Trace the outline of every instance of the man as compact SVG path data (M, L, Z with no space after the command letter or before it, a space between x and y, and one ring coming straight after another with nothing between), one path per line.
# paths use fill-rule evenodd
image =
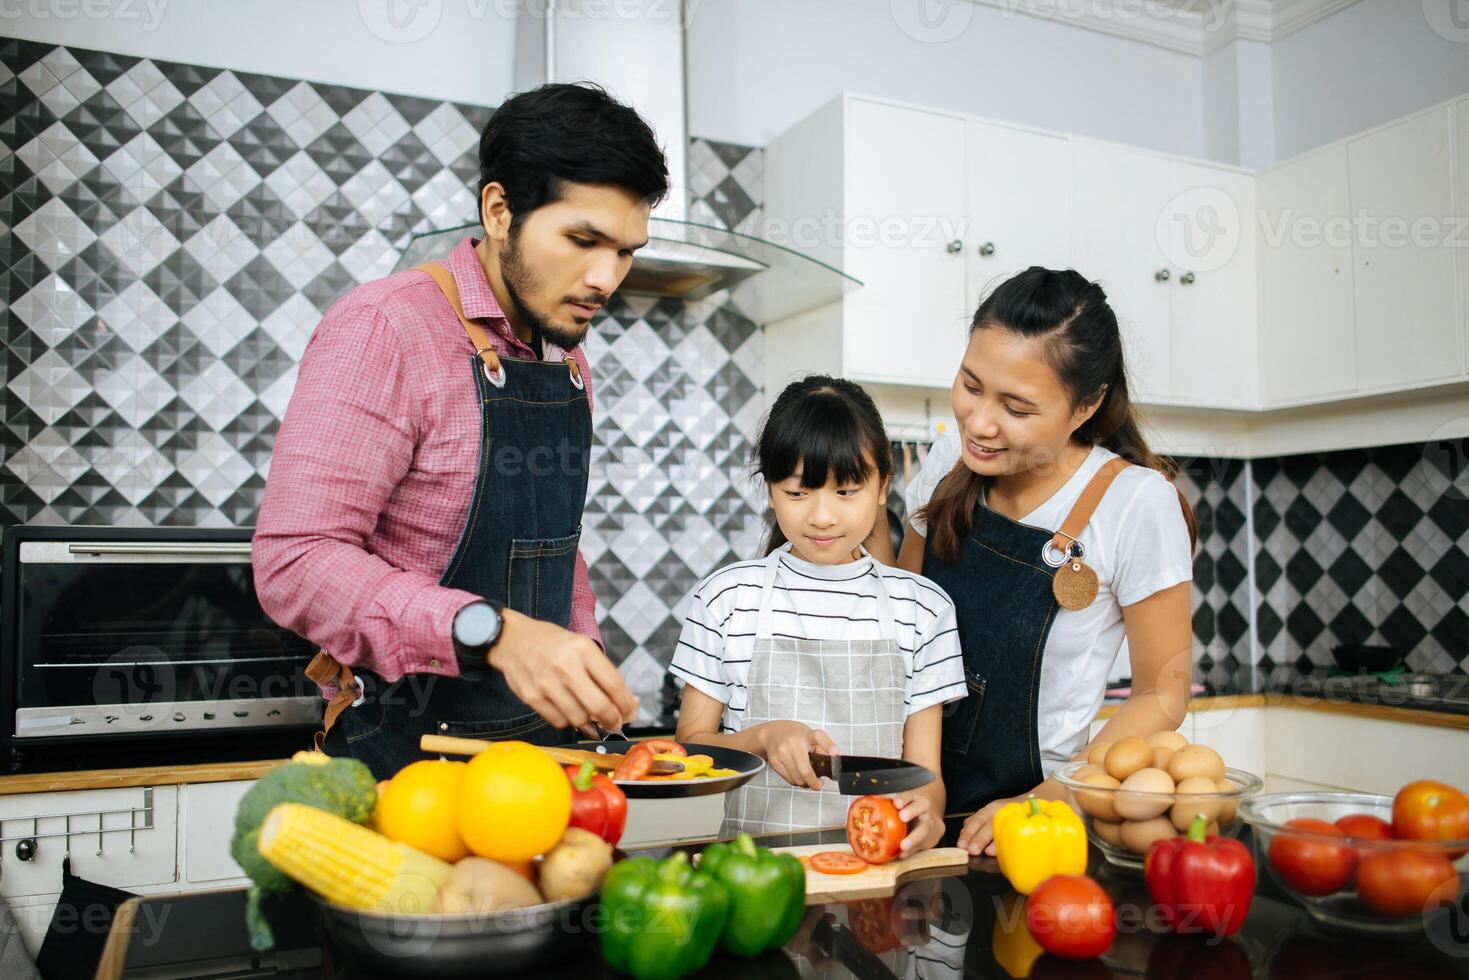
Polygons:
M257 592L270 616L323 648L307 673L328 693L326 750L361 758L383 779L420 757L419 737L431 733L563 744L594 723L617 730L636 712L636 700L601 648L593 597L578 547L590 451L591 374L580 346L593 316L617 289L647 236L648 212L669 190L666 161L645 121L593 85L548 85L505 101L487 124L480 141L480 215L485 237L464 239L438 267L425 266L353 288L328 311L311 338L277 439L252 550Z

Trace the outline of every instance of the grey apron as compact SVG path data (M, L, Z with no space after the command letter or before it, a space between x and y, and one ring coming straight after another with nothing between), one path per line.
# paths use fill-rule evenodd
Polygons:
M877 640L807 640L773 636L773 599L782 556L790 551L788 544L766 558L743 728L776 720L795 720L827 733L843 754L901 757L905 719L906 663L897 636L892 604L877 570L877 615L882 638ZM768 766L745 786L728 794L722 835L773 833L844 825L850 799L837 793L835 784L826 780L821 791L791 785Z

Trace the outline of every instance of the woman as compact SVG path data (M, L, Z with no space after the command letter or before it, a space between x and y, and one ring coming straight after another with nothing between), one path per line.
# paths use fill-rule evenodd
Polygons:
M951 395L958 433L936 445L907 493L910 524L897 563L938 583L955 603L969 693L944 718L942 765L950 811L975 809L958 841L972 853L993 852L991 821L999 807L1017 797L1065 798L1051 775L1061 764L1086 754L1088 728L1102 701L1108 673L1125 638L1131 662L1132 694L1096 737L1099 743L1175 729L1185 716L1192 666L1190 587L1195 530L1192 510L1170 482L1176 467L1149 450L1130 400L1118 322L1101 288L1077 273L1032 267L999 286L977 309Z

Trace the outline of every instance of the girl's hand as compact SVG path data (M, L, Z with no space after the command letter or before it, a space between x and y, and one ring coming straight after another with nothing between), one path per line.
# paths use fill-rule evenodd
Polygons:
M899 808L899 816L909 827L909 833L900 844L900 858L906 858L918 851L933 847L942 836L944 831L943 823L934 809L930 798L922 793L912 791L892 794L891 798Z
M990 856L995 856L992 822L997 811L1006 804L1015 801L1011 799L999 799L988 804L965 820L957 842L958 846L967 850L972 855L986 854Z
M832 755L840 754L838 748L825 732L812 729L802 723L794 721L766 722L761 731L761 743L767 762L775 772L793 786L802 786L817 790L821 790L822 778L815 773L810 763L809 755L813 752Z

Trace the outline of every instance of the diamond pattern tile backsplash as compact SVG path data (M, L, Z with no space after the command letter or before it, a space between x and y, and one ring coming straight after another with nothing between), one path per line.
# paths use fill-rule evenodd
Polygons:
M253 524L276 430L295 381L295 366L321 314L348 287L386 274L411 235L473 219L477 136L492 109L0 38L0 306L5 397L0 432L0 523L230 525ZM1414 668L1469 670L1469 521L1459 445L1447 454L1421 446L1255 461L1184 459L1180 484L1196 507L1201 528L1193 612L1201 676L1224 682L1258 650L1265 663L1327 664L1332 642L1388 641L1406 646ZM642 697L647 717L666 712L678 696L664 669L676 639L681 601L700 576L757 549L762 522L740 473L763 407L763 331L729 301L682 302L618 296L588 338L599 391L592 484L583 537L607 646ZM751 232L760 224L761 149L694 139L690 145L691 220Z

